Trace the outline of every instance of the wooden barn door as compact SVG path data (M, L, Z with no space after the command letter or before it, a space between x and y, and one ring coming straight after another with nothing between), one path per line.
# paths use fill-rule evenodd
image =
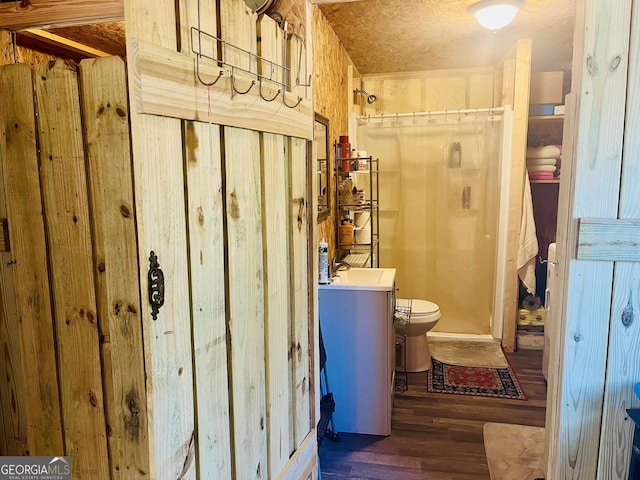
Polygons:
M553 316L560 319L552 350L547 425L548 460L547 479L627 479L632 446L633 423L625 410L640 406L633 387L640 379L640 168L640 10L636 2L628 0L611 3L605 0L591 0L577 6L572 94L568 103L569 118L563 143L571 148L562 157L568 161L569 184L561 190L559 218L559 284L552 294L560 308Z
M83 61L79 66L61 61L41 64L33 72L31 65L19 64L0 67L0 152L1 180L0 211L5 227L1 287L0 338L3 353L0 404L3 431L0 452L4 455L72 456L73 479L145 478L149 469L145 387L130 149L125 67L123 59L114 57Z
M313 388L313 364L316 318L309 294L311 219L315 209L307 186L306 140L311 138L313 121L309 89L297 84L309 81L297 71L311 53L298 36L287 35L270 17L258 17L247 9L243 0L179 1L177 12L174 0L126 0L125 5L134 174L140 269L144 288L151 257L156 257L164 279L163 302L156 314L151 307L154 294L142 287L152 478L295 479L315 478L317 466ZM286 65L291 74L282 77L274 64Z

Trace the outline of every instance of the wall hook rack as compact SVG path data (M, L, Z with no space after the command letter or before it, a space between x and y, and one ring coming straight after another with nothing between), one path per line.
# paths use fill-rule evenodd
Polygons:
M232 83L235 72L242 72L253 78L253 86L256 81L268 80L279 85L285 89L289 87L287 80L290 76L290 71L287 67L229 43L196 27L191 27L191 51L196 55L197 69L200 70L200 61L205 60L220 67L225 67L231 71L231 77ZM198 80L205 85L207 84L198 74ZM220 76L225 75L223 70ZM261 72L257 71L260 66Z
M283 95L282 103L287 107L293 109L295 108L302 102L303 98L299 96L297 102L293 105L291 105L287 104L285 95Z
M263 88L263 82L261 79L259 82L259 93L261 98L267 102L271 102L275 100L280 94L283 91L279 88L276 93L273 97L269 99L264 96L262 86Z
M198 79L199 82L205 86L209 87L215 85L220 79L224 74L224 70L220 70L218 75L214 80L209 82L204 80L203 79L201 75L200 68L200 56L196 56L196 75Z
M256 83L256 81L255 80L251 80L251 82L249 86L245 91L241 91L236 88L235 83L235 78L234 69L233 67L231 71L230 82L232 90L232 91L238 94L243 95L249 93L249 92L253 87Z
M229 43L196 27L191 27L191 51L196 55L196 75L199 82L206 86L215 85L224 75L229 75L232 93L247 94L257 82L260 88L260 97L267 102L273 101L282 93L282 102L287 108L296 109L305 98L298 95L297 100L294 104L287 103L285 92L291 88L291 69L287 67ZM285 31L284 54L285 59L289 58L289 51L287 38L294 37L299 39L302 47L299 51L295 85L303 87L311 87L312 76L308 75L306 83L300 81L303 61L303 50L306 65L307 49L303 38L296 34ZM203 59L221 67L217 78L208 82L202 76L200 63ZM241 72L252 78L251 84L245 91L237 90L236 85L236 72ZM262 87L263 81L267 81L279 86L277 93L273 98L265 98ZM235 59L232 63L231 58Z
M306 46L305 41L301 36L295 33L290 33L286 32L289 37L294 37L298 39L303 47L299 52L298 61L298 65L296 77L296 86L309 87L311 86L312 75L308 75L307 83L302 83L300 80L300 74L302 70L302 60L303 56L302 53L304 49L305 55L305 65L307 64L306 61L307 50ZM286 47L288 42L285 41L285 58L287 58L286 51Z

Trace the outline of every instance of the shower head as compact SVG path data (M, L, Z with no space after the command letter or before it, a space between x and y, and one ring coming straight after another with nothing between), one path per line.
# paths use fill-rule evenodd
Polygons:
M358 94L359 93L363 94L366 98L367 99L367 103L372 104L377 100L376 96L372 94L368 94L365 90L361 89L354 89L354 94Z

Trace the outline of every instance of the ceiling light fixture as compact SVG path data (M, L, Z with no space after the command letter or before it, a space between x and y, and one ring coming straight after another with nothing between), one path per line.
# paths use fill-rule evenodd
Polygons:
M468 11L475 16L479 23L484 27L488 29L495 30L501 29L513 21L520 8L524 7L524 0L482 0L468 7Z

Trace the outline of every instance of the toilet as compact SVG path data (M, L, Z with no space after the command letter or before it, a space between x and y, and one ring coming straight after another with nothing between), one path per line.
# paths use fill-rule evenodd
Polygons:
M428 346L427 337L426 333L432 329L437 323L441 315L440 310L438 305L429 301L418 299L396 299L396 312L408 312L410 308L410 319L408 324L400 330L397 329L397 334L406 335L405 349L406 353L406 372L420 372L430 370L432 365L430 352ZM404 363L402 359L400 364Z

